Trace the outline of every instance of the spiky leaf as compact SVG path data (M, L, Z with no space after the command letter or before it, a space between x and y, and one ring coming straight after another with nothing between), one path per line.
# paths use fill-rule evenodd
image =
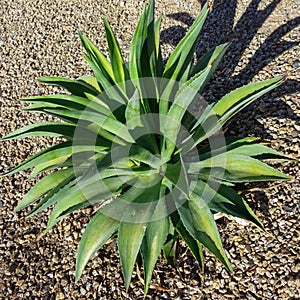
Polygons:
M90 222L85 230L80 242L76 262L76 280L79 280L85 266L89 260L97 251L100 248L116 233L119 226L119 221L114 220L101 213L99 210Z

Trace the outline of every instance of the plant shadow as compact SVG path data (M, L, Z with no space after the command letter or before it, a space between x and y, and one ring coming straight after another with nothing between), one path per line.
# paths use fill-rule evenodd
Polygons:
M196 54L197 60L210 49L220 44L231 41L231 46L217 69L216 75L210 82L210 89L214 90L213 96L208 93L212 93L205 89L204 93L208 101L215 101L229 91L251 82L255 75L257 74L271 62L286 51L298 45L298 41L287 41L282 38L295 28L300 24L300 16L292 19L277 27L262 43L255 52L249 59L247 64L239 71L237 75L234 72L240 61L245 51L250 45L253 39L258 33L260 28L282 0L272 0L270 4L263 9L258 9L263 0L252 0L240 18L235 25L235 18L237 11L238 0L215 0L202 30L196 49ZM285 112L285 117L294 120L299 123L300 117L292 110L290 106L280 99L285 95L292 94L300 90L300 81L288 79L280 87L276 89L276 101L280 101L280 106ZM180 40L187 32L186 26L173 26L163 31L161 35L162 43L168 43L176 46ZM190 27L194 20L192 16L187 13L175 13L168 16ZM271 111L266 111L263 117L282 117L281 112ZM203 7L205 0L198 0ZM272 137L264 134L263 138L268 139ZM268 102L268 97L266 96L261 99ZM261 124L257 125L262 127L260 131L265 132ZM247 109L254 109L252 105Z

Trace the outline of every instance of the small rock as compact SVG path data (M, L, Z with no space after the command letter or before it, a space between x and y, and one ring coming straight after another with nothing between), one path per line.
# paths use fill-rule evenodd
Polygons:
M65 299L65 295L61 292L59 292L56 296L55 300L56 299L57 300L61 300Z
M178 281L177 283L176 281L176 286L181 289L184 288L184 284L182 282Z
M264 275L265 274L265 270L263 268L259 267L257 267L256 272L260 275Z
M300 66L300 61L299 60L295 60L297 61L294 61L292 65L294 69L298 69Z
M231 277L227 274L229 273L225 270L223 270L221 274L223 279L224 277L225 279Z
M300 264L299 263L297 264L291 268L291 271L297 274L299 274L300 270Z
M292 212L293 210L291 207L284 205L283 208L285 211Z

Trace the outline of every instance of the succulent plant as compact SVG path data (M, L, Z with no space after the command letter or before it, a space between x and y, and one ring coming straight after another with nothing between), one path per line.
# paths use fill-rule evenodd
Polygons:
M31 176L34 177L45 171L45 176L31 189L17 207L17 211L38 202L30 212L30 217L53 205L46 232L50 230L57 222L71 213L89 206L96 205L97 211L85 229L79 246L76 265L76 279L79 279L87 262L112 237L117 236L118 246L126 288L128 289L137 256L141 254L144 268L145 290L147 294L154 268L162 248L167 259L172 261L173 247L178 235L184 240L195 258L203 265L203 245L210 251L231 271L231 266L222 245L214 217L215 212L220 212L248 220L261 228L261 223L235 188L236 183L269 180L283 180L289 177L261 161L267 159L285 159L285 156L251 138L223 137L222 126L240 111L259 97L280 85L285 79L276 78L250 84L234 90L215 103L208 104L199 96L214 72L229 44L218 45L193 64L194 52L199 34L208 12L208 6L204 6L188 32L164 64L160 46L160 19L154 21L154 0L144 9L133 36L128 64L126 64L115 36L107 20L104 21L109 52L109 59L80 31L79 35L85 50L84 57L95 75L74 80L57 77L39 78L41 82L65 88L70 93L30 97L21 100L33 103L24 110L49 114L59 118L61 122L47 122L25 126L6 136L4 140L38 136L61 137L61 142L39 152L3 175L9 175L32 168ZM200 113L192 109L200 103Z

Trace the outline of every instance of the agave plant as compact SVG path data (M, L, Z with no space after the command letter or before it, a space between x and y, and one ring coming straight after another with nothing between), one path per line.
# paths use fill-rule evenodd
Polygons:
M30 212L30 217L53 205L46 231L50 230L58 221L75 211L95 204L98 209L85 229L79 246L76 264L76 279L79 279L87 262L112 237L117 236L118 246L126 288L128 289L137 256L141 254L144 270L145 294L148 289L156 262L162 249L167 259L172 261L174 244L179 236L183 239L196 259L203 265L203 246L213 253L230 272L232 269L222 245L213 214L220 212L248 220L261 228L261 223L235 188L236 183L269 180L283 180L289 177L261 161L267 159L285 159L286 157L251 138L223 137L221 127L237 113L258 98L281 84L285 79L276 78L247 85L230 92L215 103L203 105L200 112L194 113L193 108L201 99L199 95L209 80L229 45L223 44L216 47L202 57L197 63L193 63L194 52L199 34L208 12L208 6L204 6L188 32L164 64L160 47L160 19L154 21L154 1L144 8L136 28L131 45L128 64L126 64L112 29L105 18L104 22L109 52L109 59L104 56L83 32L79 33L85 52L84 57L94 73L94 77L82 77L75 80L57 77L39 78L41 82L65 88L70 93L30 97L21 100L32 103L25 110L49 114L60 118L62 122L49 122L25 126L6 136L4 140L37 136L62 137L61 142L37 153L6 173L10 175L33 167L32 178L46 171L45 175L27 194L16 208L18 210L37 202Z

